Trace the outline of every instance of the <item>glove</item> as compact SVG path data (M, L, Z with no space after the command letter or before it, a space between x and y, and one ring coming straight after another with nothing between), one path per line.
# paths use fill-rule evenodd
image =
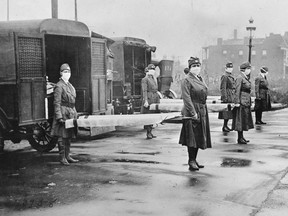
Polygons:
M63 120L62 118L57 120L60 125L64 125L65 124L65 120Z
M146 100L143 106L146 108L150 107L149 106L149 104L147 100Z
M240 104L236 104L233 106L237 107L240 107Z

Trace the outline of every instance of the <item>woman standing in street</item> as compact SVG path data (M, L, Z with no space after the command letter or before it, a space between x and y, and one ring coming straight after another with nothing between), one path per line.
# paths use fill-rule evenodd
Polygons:
M248 62L246 62L240 65L240 73L237 77L236 79L235 94L234 102L235 106L233 110L233 118L232 129L238 132L238 138L237 140L238 144L246 144L250 141L245 139L243 135L243 131L247 131L252 128L254 128L251 111L251 83L248 77L250 76L251 70L251 64Z
M219 112L218 119L224 119L224 123L222 129L223 132L231 132L229 131L233 130L228 127L228 123L229 119L233 119L233 115L231 109L231 105L228 104L234 103L235 84L235 80L232 74L233 69L233 65L232 62L228 62L225 67L225 73L222 75L221 80L220 88L221 96L221 102L223 103L227 103L228 105L228 106L228 111L223 111Z
M200 169L198 168L204 168L204 166L199 164L196 159L197 159L198 149L202 149L211 148L211 140L209 122L207 107L206 102L208 90L207 86L200 75L201 68L201 64L198 57L191 57L188 61L189 71L183 82L181 87L182 91L182 96L184 104L182 111L183 119L183 123L179 143L187 147L188 155L188 163L190 171L195 171Z
M146 76L142 79L141 83L142 91L142 99L141 114L153 113L155 111L150 111L149 108L150 104L155 103L159 103L160 101L160 97L157 92L158 91L158 87L157 80L155 76L155 65L153 64L149 64L145 70ZM145 125L144 127L147 131L146 135L148 140L149 139L155 138L157 137L152 134L152 131L153 125Z
M266 123L262 121L262 115L263 111L266 111L271 109L271 105L269 91L268 85L269 86L267 78L268 70L268 68L264 66L262 67L261 67L259 76L255 78L255 96L256 94L255 103L255 107L254 107L256 119L256 123L257 125L266 124Z
M77 113L75 107L76 92L75 89L69 81L71 74L70 66L66 63L61 65L60 70L60 76L61 76L59 81L56 85L54 91L54 116L51 134L54 136L58 137L58 145L60 157L60 163L64 165L69 165L69 163L75 163L79 161L74 159L70 155L71 138L75 138L76 134L73 128L67 129L65 127L65 120L70 119L77 119Z

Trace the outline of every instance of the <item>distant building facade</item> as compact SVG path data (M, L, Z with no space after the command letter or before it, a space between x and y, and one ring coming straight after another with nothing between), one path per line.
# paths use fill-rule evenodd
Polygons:
M253 38L252 42L251 63L253 67L251 75L254 77L259 73L260 67L264 65L269 68L269 79L273 82L282 79L288 79L288 32L283 35L270 33L271 34L265 38ZM249 50L248 46L249 42L248 36L243 39L237 39L237 30L234 30L234 38L232 39L223 40L222 38L217 38L217 45L211 45L203 48L202 62L205 69L205 72L208 77L208 84L212 85L215 84L217 85L220 81L221 74L223 73L225 65L227 61L231 61L234 66L234 72L239 71L239 67L241 63L248 61Z

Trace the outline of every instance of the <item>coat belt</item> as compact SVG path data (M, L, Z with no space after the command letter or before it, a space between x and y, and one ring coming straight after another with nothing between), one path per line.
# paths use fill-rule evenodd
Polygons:
M63 102L61 102L61 106L69 107L70 108L74 108L75 107L75 103Z

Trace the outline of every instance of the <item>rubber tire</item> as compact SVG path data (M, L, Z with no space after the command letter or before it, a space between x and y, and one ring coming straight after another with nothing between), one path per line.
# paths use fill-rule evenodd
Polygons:
M45 123L35 125L31 130L27 138L28 142L30 143L31 147L40 152L48 152L55 148L55 147L57 143L57 137L53 137L50 135L51 131L51 125L49 122L45 122ZM38 137L37 136L33 134L33 129L36 127L40 127L42 132L42 136Z

